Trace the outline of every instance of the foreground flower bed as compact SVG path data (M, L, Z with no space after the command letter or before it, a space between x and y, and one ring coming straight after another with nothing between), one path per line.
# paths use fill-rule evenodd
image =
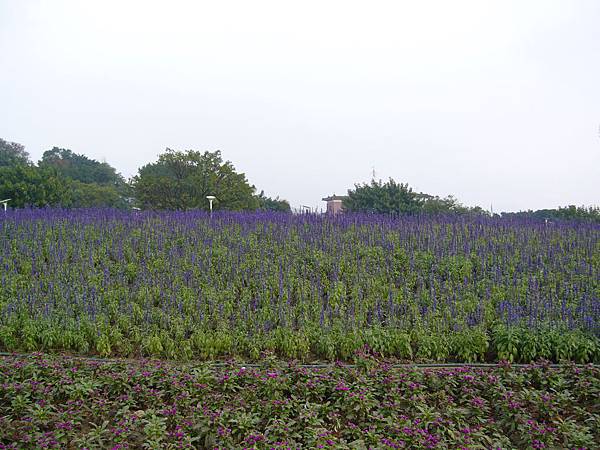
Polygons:
M592 366L551 368L544 363L516 369L506 365L482 369L465 367L437 369L397 368L366 358L355 367L339 366L308 368L270 361L260 368L244 368L237 363L213 369L205 365L175 365L159 361L105 362L35 355L29 358L5 357L0 359L0 448L357 448L593 448L600 440L600 369Z

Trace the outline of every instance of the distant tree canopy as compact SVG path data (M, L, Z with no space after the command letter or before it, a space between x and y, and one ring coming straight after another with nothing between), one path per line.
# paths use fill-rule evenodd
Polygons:
M370 184L355 184L354 190L348 190L347 198L343 202L343 210L349 212L393 213L416 213L420 211L422 207L423 201L407 184L397 183L391 178L386 182L372 180Z
M278 196L275 199L265 196L264 191L261 191L257 197L258 203L258 209L268 211L287 212L291 212L291 206L287 200L280 200Z
M64 177L79 181L83 183L111 184L116 185L124 183L123 177L115 171L117 170L105 162L100 162L81 154L77 154L68 149L55 147L50 150L45 151L39 163L39 167L53 167Z
M55 147L45 152L37 165L31 162L29 155L21 144L0 140L0 198L11 198L10 207L23 207L27 206L100 207L131 208L133 199L143 208L176 209L208 208L207 194L216 196L213 209L246 210L258 209L289 212L291 208L287 201L265 196L263 192L255 195L255 187L249 184L244 174L236 172L231 162L223 160L220 152L199 152L195 151L179 152L167 148L156 162L143 166L130 184L108 163L100 162L68 149Z
M370 184L355 185L355 190L349 190L347 198L343 200L343 210L349 212L396 213L402 214L411 213L440 214L456 214L489 215L489 213L480 207L468 207L463 205L451 195L444 198L422 193L415 193L407 184L397 183L392 179L385 183L378 181L372 180ZM511 217L544 220L570 220L596 222L600 224L600 207L590 207L570 205L553 209L531 210L512 213L502 213L502 217L511 218Z
M167 148L157 161L143 166L129 183L110 165L66 149L55 147L45 152L37 165L33 163L23 145L0 139L0 199L10 198L9 207L23 207L27 206L98 207L130 208L134 199L141 208L185 210L190 209L208 209L209 203L205 196L215 195L214 209L241 210L261 210L291 212L290 204L284 199L267 197L262 190L258 195L254 186L250 185L243 173L238 173L230 161L224 161L220 152L177 151ZM443 198L413 191L407 184L398 183L391 178L386 182L372 180L369 184L355 184L343 201L343 211L358 212L404 214L422 213L441 214L467 214L490 215L480 207L465 207L452 196ZM502 217L515 217L536 219L589 221L600 223L600 207L570 206L553 209L532 210L513 213L502 213Z
M67 180L71 191L70 196L70 207L88 208L93 207L110 207L120 209L128 209L130 206L128 193L130 189L127 184L116 186L108 184L88 183L83 183L77 180Z
M600 207L596 207L592 206L588 207L582 206L568 205L570 206L560 207L557 209L543 209L534 211L532 210L506 213L502 213L502 217L511 217L528 218L542 220L568 220L587 221L600 223Z
M397 183L391 178L386 182L372 180L370 184L356 184L354 190L349 190L347 196L343 201L343 210L349 212L363 212L397 214L412 214L416 213L433 214L464 214L489 215L486 211L479 207L468 207L463 205L453 196L442 197L421 193L416 193L407 184Z
M30 156L25 150L24 146L20 144L6 141L0 138L0 167L7 167L21 165L30 165L31 163Z
M47 206L69 206L71 203L71 191L69 186L56 170L49 168L39 168L33 165L25 165L20 164L16 165L0 167L0 199L11 198L10 206L20 208L28 206L42 207Z
M104 207L127 208L130 195L130 188L122 176L111 166L105 162L99 162L84 155L75 153L68 149L55 147L44 153L38 165L41 169L52 168L63 178L70 188L70 197L62 203L72 207Z
M169 209L176 210L199 209L209 209L209 203L206 197L211 194L217 198L213 205L213 209L242 210L255 210L260 204L254 193L256 189L248 183L245 174L236 172L231 162L222 160L220 151L211 152L207 151L203 153L198 151L190 150L183 152L167 148L165 152L160 155L157 162L143 166L133 180L133 186L136 199L142 208Z
M460 214L483 215L489 215L489 213L478 206L474 207L463 206L456 198L451 195L443 198L427 194L420 193L418 195L422 202L421 212L428 214Z
M425 194L418 194L418 197L422 200L421 207L421 211L425 213L442 214L452 212L462 212L465 208L451 195L444 198L439 198L441 197Z

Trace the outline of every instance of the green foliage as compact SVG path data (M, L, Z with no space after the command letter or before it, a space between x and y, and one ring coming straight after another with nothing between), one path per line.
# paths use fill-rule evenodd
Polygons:
M257 197L258 203L258 209L268 211L287 212L291 212L291 208L289 202L286 200L280 200L278 196L274 199L270 197L265 196L264 191L261 191Z
M582 206L570 205L553 209L547 209L522 211L514 213L502 213L502 217L511 218L529 218L539 220L564 220L585 221L589 222L600 223L600 207L596 206Z
M222 160L220 151L202 153L197 151L190 150L185 152L175 151L168 148L160 155L157 162L143 166L133 180L133 185L136 199L143 208L182 210L191 209L209 209L209 204L205 196L214 195L217 199L213 205L213 209L242 210L255 210L259 205L259 201L254 195L255 188L249 184L243 173L237 173L231 162Z
M37 167L32 164L27 153L20 144L10 143L0 139L0 198L11 198L10 206L20 208L27 206L36 207L54 206L69 207L104 207L125 208L129 207L130 188L122 177L108 163L101 163L65 149L54 148L45 152Z
M398 183L391 178L385 183L381 181L372 180L370 184L356 184L354 190L348 190L347 198L343 202L343 207L346 212L394 213L416 213L420 211L423 202L415 192L406 184Z
M206 364L173 364L162 361L96 361L36 354L30 357L1 357L0 365L0 445L25 449L52 448L250 448L254 449L313 448L410 448L418 449L433 448L596 448L600 438L598 399L600 395L600 371L599 367L566 365L552 369L544 362L516 369L507 364L485 368L462 367L438 368L393 367L370 352L362 354L357 368L335 363L324 367L303 367L266 356L263 364L252 367L233 362L217 366Z
M416 358L421 361L446 361L449 357L451 353L449 338L447 334L439 334L428 332L421 330L415 330L413 333L413 344L416 348Z
M53 147L51 150L45 151L39 163L39 167L51 167L64 177L87 184L110 185L116 185L124 183L123 177L117 173L115 169L105 162L100 162L89 158L82 154L77 154L68 149Z
M413 214L417 213L430 214L464 214L480 216L490 214L479 207L464 207L454 196L448 196L444 198L423 193L415 193L407 184L397 183L391 178L386 183L372 179L371 184L356 184L354 190L348 190L348 195L343 200L343 209L347 212L360 212L394 214Z
M71 202L70 206L86 208L97 207L127 208L130 207L124 194L126 187L120 188L117 186L109 184L104 185L95 183L84 183L73 179L69 184L71 192Z
M29 154L25 150L24 146L20 144L12 142L8 142L0 138L0 167L27 166L31 165Z
M493 349L497 355L498 359L513 362L529 363L541 359L560 361L572 360L581 363L600 361L600 339L592 335L588 335L576 330L574 331L554 328L534 330L522 327L497 326L493 332Z
M0 198L11 198L10 206L18 208L29 206L41 207L50 206L69 205L71 202L71 192L67 184L53 168L39 168L32 165L13 165L0 167Z
M425 213L434 214L457 212L462 212L465 208L452 196L450 196L443 198L426 194L418 194L418 196L422 201L421 211Z
M107 356L111 355L111 345L109 336L102 334L98 340L96 347L97 352L102 356Z
M487 352L489 347L489 338L485 330L478 328L473 328L451 335L451 345L452 353L456 356L459 361L466 362L470 362L485 361Z
M456 214L482 216L487 216L490 214L480 207L468 207L461 204L457 199L450 195L444 198L427 194L421 193L416 195L422 202L420 212L427 214Z
M70 198L61 202L62 206L77 207L104 207L125 208L129 207L128 199L131 195L130 188L121 175L111 166L105 162L99 162L81 154L77 154L69 150L55 147L45 152L39 163L39 168L52 168L68 183L70 191Z

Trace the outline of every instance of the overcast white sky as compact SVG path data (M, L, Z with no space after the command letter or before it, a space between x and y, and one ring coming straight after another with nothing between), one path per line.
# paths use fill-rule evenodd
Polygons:
M374 166L377 178L392 177L424 192L441 195L453 194L464 203L500 211L600 203L600 1L506 1L282 1L72 1L0 0L0 137L24 144L35 161L51 146L65 147L99 160L104 158L128 178L167 147L178 149L219 150L260 190L288 199L294 205L324 206L320 198L333 193L342 194L356 182L369 181Z

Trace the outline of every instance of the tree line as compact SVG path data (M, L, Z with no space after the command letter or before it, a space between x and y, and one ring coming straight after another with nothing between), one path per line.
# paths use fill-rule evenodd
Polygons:
M552 221L557 220L567 220L588 221L600 223L600 207L594 206L584 206L568 205L570 206L560 207L556 209L547 209L522 211L516 212L502 213L502 217L512 217L523 218Z
M343 210L350 212L357 212L403 214L415 214L419 213L432 214L489 214L480 207L469 207L462 205L454 196L441 197L423 193L416 193L407 183L399 183L390 178L387 182L373 180L368 184L356 184L353 189L348 190L348 194L343 200Z
M286 200L266 196L263 191L257 194L255 186L249 184L245 174L237 172L230 161L224 161L220 152L176 151L168 148L158 158L156 162L144 165L132 179L128 181L110 165L69 150L55 147L44 152L39 162L34 163L22 145L0 139L0 199L10 198L10 206L15 207L31 206L36 207L52 206L69 207L98 207L187 210L188 209L208 209L207 194L216 196L214 208L233 210L268 210L288 212L292 209Z
M23 207L27 206L96 207L185 210L192 209L208 209L207 195L215 196L214 208L230 210L264 210L291 212L289 201L269 197L249 183L244 173L238 173L232 163L223 159L220 151L178 151L168 148L159 156L157 161L143 165L132 179L127 180L108 163L100 162L68 149L55 147L44 152L37 164L33 162L22 144L0 140L0 199L10 198L11 207ZM455 214L492 215L480 207L470 207L463 205L453 196L442 197L416 192L407 184L390 179L386 182L373 180L369 183L355 184L343 198L343 211L392 214ZM532 210L515 213L502 213L502 217L516 217L547 220L580 220L600 222L600 208L569 205L555 209Z
M452 214L485 215L490 216L494 215L478 206L470 207L463 205L453 196L441 197L413 191L407 184L399 183L390 178L387 182L373 180L369 183L355 184L354 189L350 189L347 196L343 200L343 210L350 212L360 212L398 214ZM600 223L600 207L590 207L570 205L553 209L546 209L504 213L495 216L510 218L524 218L538 220L567 220L588 221Z

